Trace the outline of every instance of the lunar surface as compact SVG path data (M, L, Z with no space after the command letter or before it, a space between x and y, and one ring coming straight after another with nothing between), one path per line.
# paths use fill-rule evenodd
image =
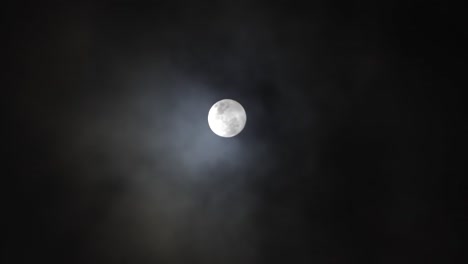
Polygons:
M235 136L241 132L245 126L247 117L244 109L241 104L236 101L229 99L224 99L217 102L213 105L209 111L208 116L208 122L211 129L216 135L223 137L231 137Z

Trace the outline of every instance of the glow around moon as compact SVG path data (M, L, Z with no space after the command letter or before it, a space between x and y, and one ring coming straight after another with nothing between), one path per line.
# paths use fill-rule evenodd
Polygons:
M247 117L244 109L241 104L236 101L229 99L224 99L217 102L213 105L209 111L208 116L208 122L211 129L216 135L223 137L231 137L235 136L241 132L245 126Z

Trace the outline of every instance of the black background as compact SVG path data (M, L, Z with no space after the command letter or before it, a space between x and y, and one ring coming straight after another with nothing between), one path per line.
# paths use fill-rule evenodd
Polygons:
M458 263L463 256L464 194L466 186L464 163L466 155L461 142L466 130L461 93L467 55L462 41L466 35L461 8L442 1L317 1L306 4L247 1L157 2L150 4L25 4L4 5L7 68L2 100L7 109L5 145L7 153L3 182L2 263L414 263ZM208 128L205 118L211 104L222 98L233 98L245 106L248 118L245 130L233 139L217 138Z

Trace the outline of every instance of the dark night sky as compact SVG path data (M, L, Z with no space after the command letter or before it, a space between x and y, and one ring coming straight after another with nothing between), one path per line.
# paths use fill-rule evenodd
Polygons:
M461 8L442 1L317 1L304 5L221 0L186 3L170 1L141 4L30 5L19 3L2 6L7 31L3 33L7 61L2 96L7 115L4 120L7 157L2 184L2 230L1 263L320 263L461 263L464 252L462 227L468 223L464 215L465 167L466 152L460 141L467 128L461 96L462 74L466 74L466 29ZM224 98L232 98L243 104L248 116L244 131L232 139L219 138L208 129L207 113L213 103Z

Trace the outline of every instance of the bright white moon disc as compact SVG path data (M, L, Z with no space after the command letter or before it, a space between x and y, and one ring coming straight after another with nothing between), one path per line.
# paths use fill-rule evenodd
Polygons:
M245 126L246 120L247 119L245 111L241 104L236 101L229 99L224 99L217 102L213 105L209 111L208 116L208 122L211 129L216 135L223 137L232 137L238 134L242 131Z

